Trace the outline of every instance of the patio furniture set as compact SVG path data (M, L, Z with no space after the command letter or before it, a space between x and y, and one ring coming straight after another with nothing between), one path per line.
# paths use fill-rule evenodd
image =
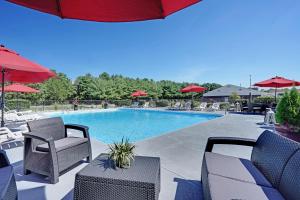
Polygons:
M29 133L24 133L24 175L32 172L48 176L50 183L58 183L60 173L65 172L77 163L86 158L89 164L76 174L74 188L74 199L110 199L119 200L123 199L150 200L155 200L159 199L160 185L160 158L152 157L136 156L130 168L125 169L116 167L113 161L105 154L101 154L91 161L92 155L88 127L79 125L64 124L61 118L57 117L28 122ZM248 139L215 137L208 139L203 159L202 170L202 186L205 200L246 199L266 199L279 200L284 199L295 200L300 198L300 144L269 131L264 131L257 140ZM0 151L0 199L17 199L17 190L12 167L9 162L4 151ZM224 144L241 145L253 147L252 155L250 160L213 153L213 147L217 144ZM83 137L74 137L67 134L67 129L75 129L83 132Z

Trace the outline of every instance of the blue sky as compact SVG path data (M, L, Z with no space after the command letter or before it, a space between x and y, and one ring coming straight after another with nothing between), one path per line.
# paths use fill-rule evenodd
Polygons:
M24 56L38 63L66 74L72 79L81 74L89 73L96 75L104 71L113 74L120 74L132 77L151 78L155 80L167 79L177 81L186 81L198 83L211 82L249 86L249 74L252 74L253 82L260 81L275 75L280 75L292 79L300 80L300 0L253 0L249 1L241 0L205 0L200 3L177 13L163 20L127 23L101 23L72 20L61 20L60 18L21 7L4 1L0 1L0 42Z

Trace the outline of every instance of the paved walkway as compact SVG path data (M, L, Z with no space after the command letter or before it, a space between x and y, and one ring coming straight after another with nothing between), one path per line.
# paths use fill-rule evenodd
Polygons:
M252 138L257 138L262 131L266 128L259 125L263 118L262 116L252 115L246 115L230 114L223 117L180 130L158 137L141 141L136 143L137 146L136 153L140 155L157 156L161 157L161 185L160 200L188 200L201 199L201 186L200 182L201 176L201 166L202 158L207 138L211 136L232 136ZM8 155L14 166L19 194L19 199L39 199L37 200L49 199L53 200L60 199L72 199L75 174L87 164L84 163L66 173L60 176L59 183L52 185L42 176L35 174L24 176L22 172L22 163L23 147L19 147L7 150ZM217 147L214 151L226 154L240 156L245 158L249 158L251 149L244 147L235 147L226 145ZM103 152L107 152L107 145L101 142L92 140L92 148L94 157Z

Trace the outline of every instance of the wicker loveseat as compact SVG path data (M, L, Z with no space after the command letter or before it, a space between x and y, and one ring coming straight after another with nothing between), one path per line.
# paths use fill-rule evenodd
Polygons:
M202 171L202 184L205 200L222 200L233 199L262 200L280 200L284 199L293 200L300 200L300 144L269 131L264 131L256 141L249 139L219 137L209 138L207 144L203 160ZM251 160L249 160L213 153L212 151L214 144L223 144L244 145L253 147Z
M0 200L16 200L18 195L17 194L17 189L14 174L13 168L10 164L5 152L2 150L0 150Z
M44 119L28 122L28 127L30 132L24 134L24 175L33 172L48 176L51 183L57 183L59 178L59 174L85 158L86 158L89 163L92 157L90 140L88 131L88 127L79 125L64 124L61 118L57 117L54 118ZM84 137L68 137L67 133L67 129L74 129L82 131Z

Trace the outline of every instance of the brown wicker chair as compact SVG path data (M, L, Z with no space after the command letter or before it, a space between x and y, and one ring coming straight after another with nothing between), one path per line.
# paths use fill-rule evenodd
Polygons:
M67 124L65 125L60 117L44 119L28 122L29 133L24 133L24 174L26 175L32 172L48 176L51 183L57 183L59 180L59 174L85 158L90 162L92 156L88 127L79 125ZM84 137L67 137L67 129L74 129L82 131Z

